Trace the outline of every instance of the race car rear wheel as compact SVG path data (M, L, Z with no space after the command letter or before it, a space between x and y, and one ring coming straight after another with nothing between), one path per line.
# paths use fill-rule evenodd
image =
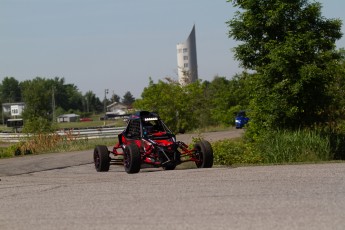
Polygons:
M196 151L195 154L197 161L195 161L197 167L200 168L211 168L213 165L213 150L211 144L207 141L203 140L201 141L196 143L194 147Z
M101 146L96 146L94 150L94 155L93 155L95 167L98 172L110 171L109 170L110 164L110 160L108 148L105 146L99 145Z
M124 156L124 163L125 171L130 174L139 172L141 167L141 160L140 151L136 144L131 144L125 147Z

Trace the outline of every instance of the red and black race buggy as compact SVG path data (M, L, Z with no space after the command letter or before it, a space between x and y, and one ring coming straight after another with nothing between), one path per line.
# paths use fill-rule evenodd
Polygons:
M166 170L174 170L176 166L184 162L193 161L198 168L211 168L213 165L213 151L209 142L204 140L198 141L191 150L184 142L176 141L176 137L168 128L156 113L145 111L141 111L129 116L127 126L123 132L118 135L118 143L114 146L112 151L109 151L107 147L100 145L95 147L93 157L96 170L100 172L109 170L111 163L122 162L126 172L130 174L139 172L142 164L146 164L157 167L161 167Z

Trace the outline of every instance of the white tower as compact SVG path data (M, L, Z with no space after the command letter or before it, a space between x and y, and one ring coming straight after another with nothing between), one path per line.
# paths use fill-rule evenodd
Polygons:
M177 44L177 56L178 74L179 82L181 85L185 85L195 81L198 79L197 60L196 42L195 31L195 24L186 42Z

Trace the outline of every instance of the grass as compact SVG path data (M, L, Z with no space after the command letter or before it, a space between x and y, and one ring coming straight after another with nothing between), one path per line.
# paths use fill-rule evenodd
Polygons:
M77 139L71 136L63 137L53 134L48 136L46 135L38 135L29 139L28 140L5 147L0 147L0 158L9 158L17 156L26 155L47 153L62 152L70 152L75 151L88 150L92 149L97 145L113 146L118 141L114 138L90 139Z
M0 132L9 132L13 131L13 128L9 127L8 127L5 125L0 125Z
M214 161L215 165L229 165L274 164L307 163L305 162L328 162L335 159L329 137L322 135L318 132L312 131L298 130L300 131L279 131L268 133L256 142L247 142L242 138L221 140L211 143L214 153ZM97 145L101 145L112 146L117 142L116 138L106 139L79 139L78 136L72 135L60 136L56 134L38 135L19 143L6 147L0 147L0 158L12 157L18 155L35 154L55 152L64 152L86 150L92 149ZM213 127L196 131L199 133L205 132L229 130L229 127ZM117 123L117 127L125 124Z
M279 131L267 134L263 139L258 141L255 146L257 152L259 152L263 158L265 163L278 163L301 162L312 162L332 160L333 155L332 154L330 142L328 138L315 131L297 130L299 131Z
M331 145L329 137L316 131L298 130L300 131L279 131L268 133L255 142L245 142L243 138L219 141L212 144L214 152L214 158L215 164L222 165L237 165L260 164L285 164L306 163L310 162L314 163L321 162L328 162L334 160L334 152Z
M19 143L0 143L0 158L7 158L16 156L20 155L35 154L58 152L78 151L83 150L93 149L95 145L101 145L112 146L117 142L117 138L89 139L82 139L76 135L68 134L68 130L66 136L60 136L54 133L50 134L38 134L34 136L24 140ZM123 127L127 124L123 119L100 121L99 117L93 117L93 121L85 122L74 122L56 123L58 130L62 129L73 130L71 129L91 128L108 126ZM7 131L12 131L12 128L1 125L0 130Z

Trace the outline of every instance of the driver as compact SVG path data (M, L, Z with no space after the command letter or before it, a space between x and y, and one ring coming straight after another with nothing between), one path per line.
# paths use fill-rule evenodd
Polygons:
M150 122L144 121L143 126L144 135L150 134L154 131L153 128L154 127L152 123Z

